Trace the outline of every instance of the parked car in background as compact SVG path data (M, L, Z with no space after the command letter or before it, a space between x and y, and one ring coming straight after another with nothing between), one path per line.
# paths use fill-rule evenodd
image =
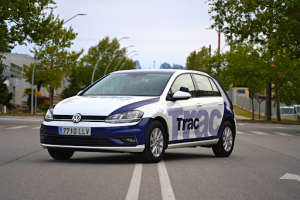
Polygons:
M294 105L294 114L296 114L300 116L300 105Z
M292 106L281 106L280 109L280 115L293 115L294 113L294 107Z

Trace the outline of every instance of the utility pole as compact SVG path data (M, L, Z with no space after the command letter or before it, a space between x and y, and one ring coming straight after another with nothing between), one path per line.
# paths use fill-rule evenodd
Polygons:
M154 68L152 69L155 69L155 60L154 63Z
M220 33L220 28L219 26L218 35L218 61L217 74L218 74L220 66L220 39L221 31ZM217 78L218 78L219 81L219 74Z
M196 70L196 50L194 53L194 70Z
M209 56L211 59L211 45L209 45Z

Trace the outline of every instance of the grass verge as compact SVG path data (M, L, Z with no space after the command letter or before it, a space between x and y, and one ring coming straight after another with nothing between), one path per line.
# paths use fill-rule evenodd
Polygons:
M237 119L237 121L246 121L257 122L268 123L272 123L289 124L295 124L300 125L300 122L288 120L277 121L277 119L272 118L272 120L270 121L265 121L265 117L264 116L260 116L260 121L259 119L259 115L255 114L254 115L254 120L252 120L252 113L248 111L243 109L236 106L234 106L234 110L235 114L241 116L245 117L250 118L249 120L245 119Z

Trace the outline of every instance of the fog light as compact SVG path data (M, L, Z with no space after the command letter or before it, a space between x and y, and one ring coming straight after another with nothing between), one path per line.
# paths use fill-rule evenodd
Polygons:
M45 137L45 135L40 135L40 139L43 140Z
M136 143L136 139L134 138L121 138L120 140L126 143Z

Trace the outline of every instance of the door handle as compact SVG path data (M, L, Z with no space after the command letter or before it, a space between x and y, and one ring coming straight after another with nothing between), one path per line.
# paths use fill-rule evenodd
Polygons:
M223 105L223 102L219 102L218 105L221 106Z
M201 103L197 103L196 106L197 107L202 107L202 104Z

